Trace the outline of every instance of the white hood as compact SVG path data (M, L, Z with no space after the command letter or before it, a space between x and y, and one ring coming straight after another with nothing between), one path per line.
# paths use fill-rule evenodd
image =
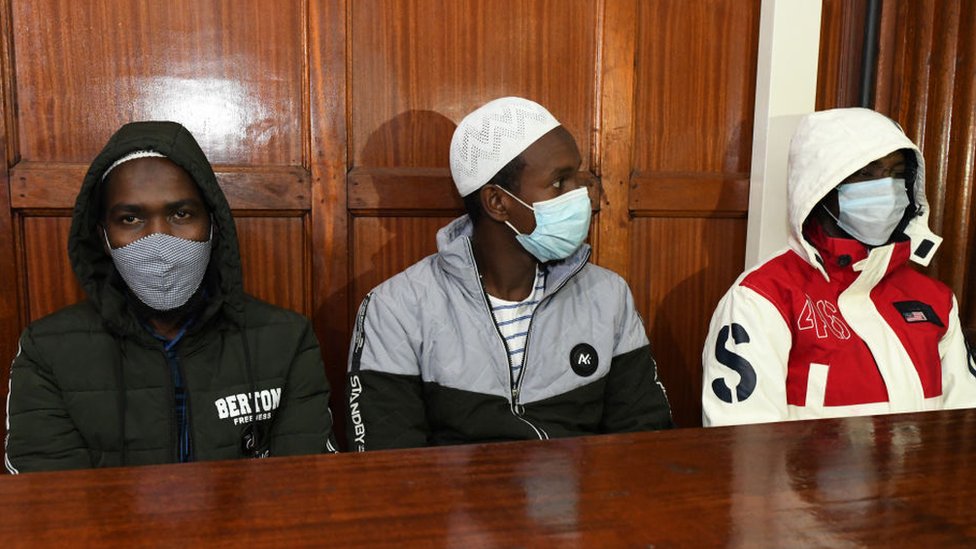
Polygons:
M929 209L925 193L925 173L924 160L918 148L905 135L896 122L881 114L865 108L846 108L811 113L801 120L791 142L788 167L788 194L790 233L789 246L827 276L819 261L817 250L802 237L802 226L816 204L847 177L873 161L901 149L913 150L917 161L917 173L914 186L915 200L921 212L909 222L904 232L911 240L911 260L925 266L930 261L942 239L931 232L928 226Z

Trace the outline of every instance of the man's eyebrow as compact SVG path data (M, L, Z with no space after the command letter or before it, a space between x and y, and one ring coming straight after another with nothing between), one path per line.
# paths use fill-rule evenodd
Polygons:
M123 211L140 211L143 209L142 205L134 204L118 203L111 206L108 211L112 212Z
M550 176L569 175L579 170L569 166L565 166L563 167L558 167L552 170Z
M188 198L172 202L166 204L166 209L175 209L188 206L201 207L205 207L202 201L198 199L194 198Z

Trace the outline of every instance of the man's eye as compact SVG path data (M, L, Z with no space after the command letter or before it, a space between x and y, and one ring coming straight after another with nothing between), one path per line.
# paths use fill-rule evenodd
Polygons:
M177 219L186 219L190 217L191 217L191 213L189 211L180 209L175 212L174 213L174 217Z
M139 219L135 216L131 215L120 216L119 221L123 224L129 225L138 223Z
M565 179L561 178L559 179L558 179L553 182L553 186L558 189L561 189L563 185Z

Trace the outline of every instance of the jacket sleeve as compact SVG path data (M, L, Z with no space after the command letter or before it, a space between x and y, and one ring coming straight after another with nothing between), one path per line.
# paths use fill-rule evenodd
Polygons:
M623 295L622 299L623 307L616 327L614 355L612 359L605 390L603 415L601 419L601 431L609 433L664 429L673 427L670 405L663 385L658 378L657 369L643 323L635 308L633 298L626 284L621 284Z
M958 305L954 296L949 317L948 329L941 339L939 345L939 351L942 365L943 387L943 407L948 408L967 408L976 407L976 359L968 351L958 315Z
M7 435L5 443L5 466L10 473L88 468L92 467L91 457L83 439L68 412L52 370L44 362L41 348L34 343L29 326L21 338L17 356L11 364L7 408Z
M337 451L332 429L332 417L329 407L330 386L326 377L318 342L309 322L305 319L302 336L290 368L285 389L282 393L283 401L273 423L271 437L271 456L277 456L311 454Z
M711 426L782 421L788 419L786 380L789 354L792 343L792 334L783 316L771 302L757 292L736 283L721 300L712 317L702 354L703 374L702 399L704 427Z
M358 313L348 361L347 398L347 437L349 450L357 451L427 446L429 431L427 423L419 361L416 351L419 336L416 324L411 324L402 314L398 315L384 296L372 292L364 300Z

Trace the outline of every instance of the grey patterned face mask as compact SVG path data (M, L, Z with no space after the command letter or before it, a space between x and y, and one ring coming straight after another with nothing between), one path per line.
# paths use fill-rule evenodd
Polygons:
M161 233L154 233L114 250L108 242L107 233L103 233L115 266L130 289L143 303L158 311L172 310L186 303L201 284L210 260L213 224L207 241L201 242L184 239Z

